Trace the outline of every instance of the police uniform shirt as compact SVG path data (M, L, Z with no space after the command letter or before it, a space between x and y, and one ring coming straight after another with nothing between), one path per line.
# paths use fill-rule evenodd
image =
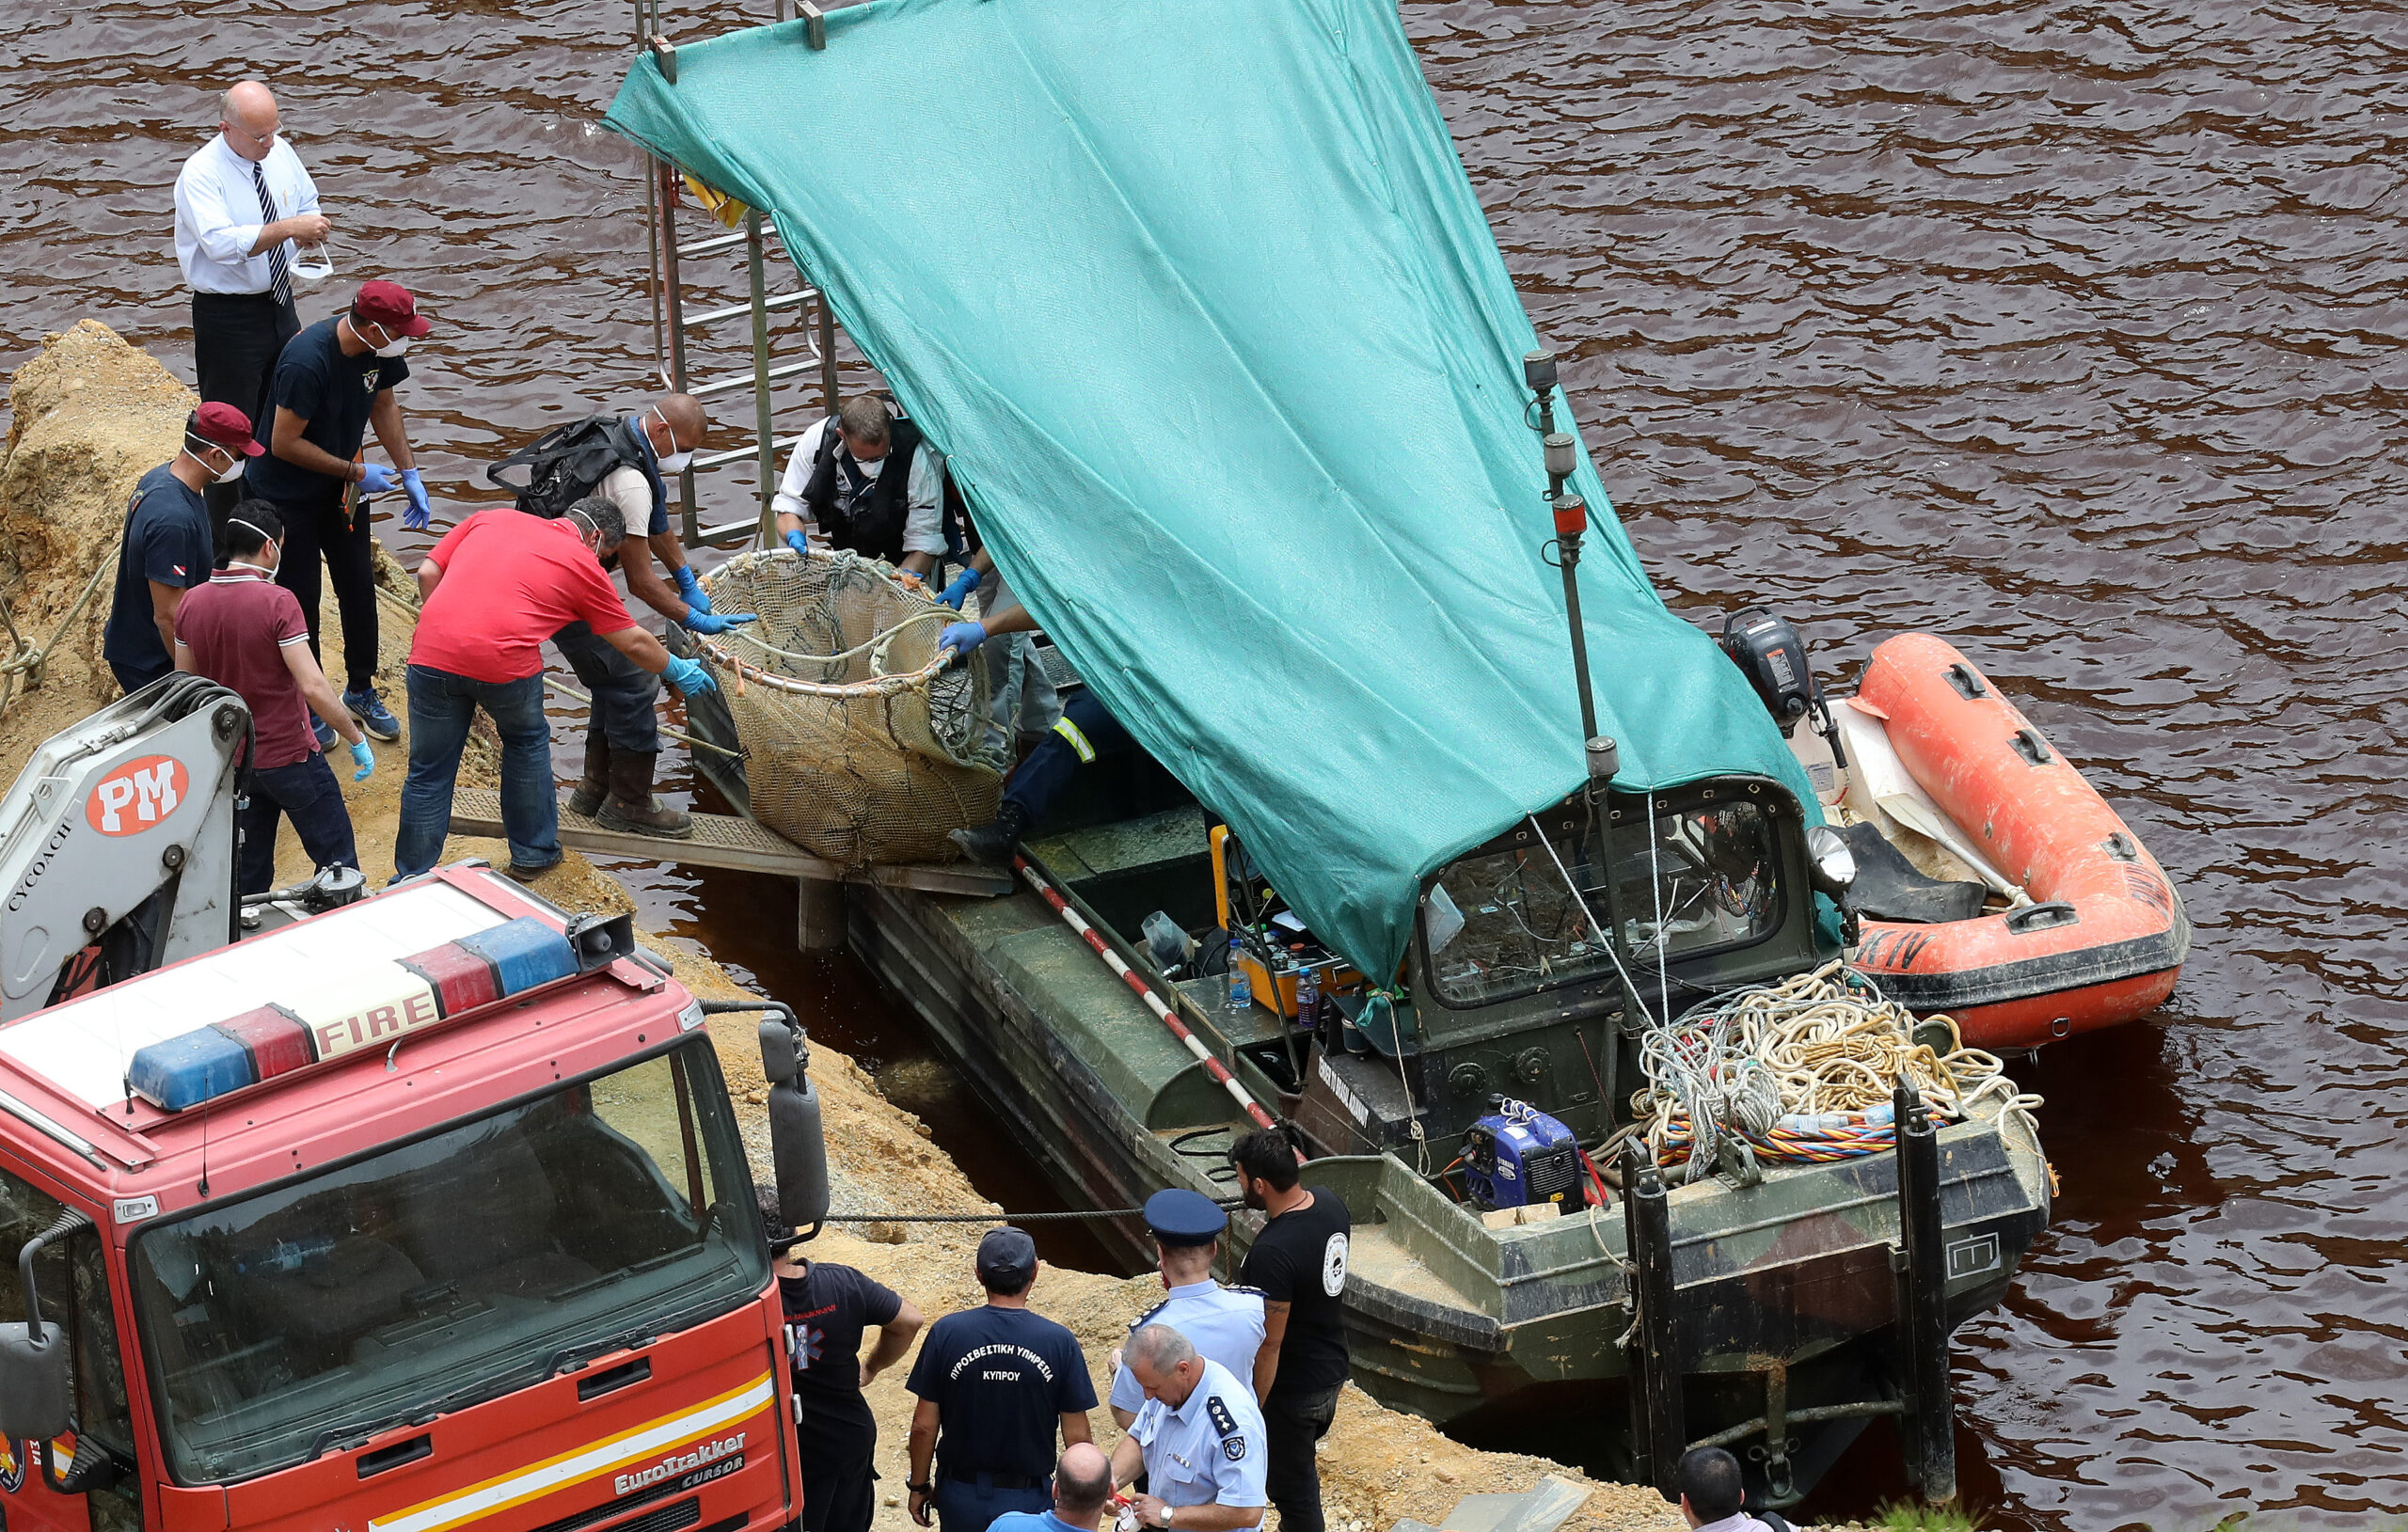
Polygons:
M1249 1287L1228 1287L1208 1280L1169 1288L1166 1300L1131 1324L1131 1335L1147 1325L1159 1324L1176 1330L1207 1360L1217 1363L1243 1382L1252 1378L1254 1362L1266 1335L1262 1294ZM1114 1409L1135 1413L1146 1403L1141 1386L1125 1361L1114 1378L1108 1401Z
M1130 1433L1141 1445L1151 1492L1170 1507L1213 1504L1248 1508L1266 1506L1267 1439L1263 1419L1251 1390L1220 1364L1207 1359L1202 1379L1180 1409L1172 1410L1160 1399L1148 1400L1130 1426Z

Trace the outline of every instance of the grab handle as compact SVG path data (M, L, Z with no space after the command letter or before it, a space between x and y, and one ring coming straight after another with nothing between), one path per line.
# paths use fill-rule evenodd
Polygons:
M2047 765L2051 757L2046 742L2036 730L2027 727L2018 731L2012 738L2012 748L2032 766Z
M1987 694L1987 690L1979 675L1965 662L1959 661L1950 665L1944 673L1953 687L1965 700L1975 700Z
M421 1433L414 1437L361 1455L356 1461L357 1478L364 1479L431 1456L433 1451L430 1433Z
M2077 924L2079 919L2078 911L2072 904L2063 901L2050 901L2036 904L2012 911L2005 917L2005 926L2010 933L2019 935Z

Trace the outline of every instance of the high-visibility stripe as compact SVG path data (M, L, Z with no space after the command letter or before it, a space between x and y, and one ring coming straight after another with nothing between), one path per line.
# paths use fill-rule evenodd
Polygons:
M744 1418L768 1405L775 1396L771 1376L765 1373L753 1381L690 1410L640 1425L619 1434L433 1500L368 1522L370 1532L436 1532L549 1493L565 1486L662 1453L699 1436Z
M1054 732L1065 739L1074 750L1082 763L1093 763L1096 753L1093 747L1081 730L1067 716L1058 719L1054 728Z

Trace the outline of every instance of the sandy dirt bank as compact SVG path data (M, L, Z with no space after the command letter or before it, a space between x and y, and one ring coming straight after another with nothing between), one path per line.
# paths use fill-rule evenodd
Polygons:
M12 776L34 745L118 694L98 650L110 575L74 609L96 570L113 569L127 499L139 474L173 456L193 395L150 357L92 320L56 337L10 380L13 420L0 471L0 594L17 629L36 646L59 634L33 690L19 676L0 722L0 766ZM1585 1484L1579 1474L1542 1459L1476 1451L1450 1442L1421 1419L1386 1411L1351 1388L1322 1457L1330 1523L1337 1532L1382 1532L1404 1517L1436 1525L1464 1494L1527 1490L1550 1472ZM990 1211L960 1169L931 1145L918 1117L884 1098L852 1060L823 1046L813 1049L813 1072L822 1093L840 1210ZM853 1264L905 1293L930 1318L979 1302L970 1258L982 1225L841 1225L808 1247L813 1258ZM1102 1360L1132 1319L1157 1300L1159 1282L1048 1268L1035 1291L1035 1306L1078 1333L1103 1394ZM366 783L343 783L371 882L388 875L404 756L402 746L376 745L378 770ZM869 1390L879 1421L880 1532L905 1532L903 1437L911 1401L901 1386L908 1360ZM712 1030L758 1161L766 1152L765 1095L750 1017L720 1018ZM1646 1489L1599 1484L1567 1526L1576 1532L1684 1526L1681 1516ZM536 886L556 903L575 909L631 909L632 902L617 882L574 853ZM402 606L387 604L378 683L398 714L411 619ZM699 994L737 994L727 975L686 942L647 937ZM445 855L507 861L499 843L454 838ZM491 742L464 763L463 782L493 782ZM288 832L278 868L280 881L307 876L306 861ZM327 671L340 675L340 631L327 595ZM1108 1445L1117 1435L1106 1411L1096 1412L1097 1439ZM411 589L397 568L387 570L396 593Z

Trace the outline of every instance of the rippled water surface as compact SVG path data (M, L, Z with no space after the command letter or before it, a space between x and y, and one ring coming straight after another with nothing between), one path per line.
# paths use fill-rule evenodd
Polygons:
M2408 14L2379 5L1566 3L1408 5L1406 20L1541 331L1564 349L1586 428L1631 533L1678 607L1699 618L1750 600L1782 607L1844 673L1890 631L1929 625L1962 643L2088 771L2183 884L2199 943L2176 1001L2156 1021L2053 1050L2028 1066L2065 1195L2009 1303L1959 1333L1964 1480L2008 1525L2199 1527L2239 1508L2330 1526L2408 1509L2408 1158L2399 824L2408 625L2401 605ZM336 221L342 275L404 278L438 317L404 401L441 496L473 506L469 468L548 421L640 390L651 355L634 165L594 123L621 68L628 16L617 3L28 4L0 39L0 365L81 315L103 318L189 376L187 313L169 251L169 187L234 59L266 68ZM793 960L776 912L725 915L731 875L639 875L648 912L775 983L873 1055L911 1048L855 971ZM1881 1492L1871 1450L1830 1487L1840 1508ZM672 12L681 36L737 18Z

